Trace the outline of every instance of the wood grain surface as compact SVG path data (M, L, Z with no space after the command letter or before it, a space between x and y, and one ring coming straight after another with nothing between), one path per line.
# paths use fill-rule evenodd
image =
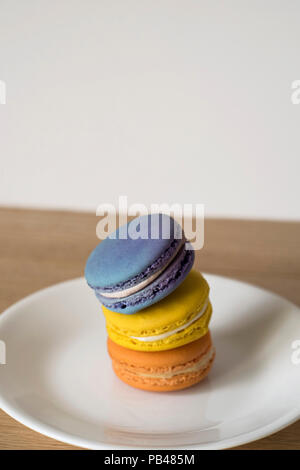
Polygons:
M16 301L37 290L55 283L83 275L84 264L89 253L97 243L96 230L97 218L94 214L57 211L48 211L0 208L1 229L0 236L0 312ZM205 246L196 256L196 267L202 271L219 274L246 281L273 291L300 305L300 222L276 222L266 221L205 219ZM0 449L75 449L74 447L58 442L34 432L15 421L0 410ZM300 421L267 438L239 447L239 449L300 449Z

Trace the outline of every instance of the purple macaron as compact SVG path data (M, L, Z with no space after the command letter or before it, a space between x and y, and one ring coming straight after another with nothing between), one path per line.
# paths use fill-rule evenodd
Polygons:
M88 258L85 269L85 277L90 287L94 289L97 297L104 306L113 311L126 314L132 314L157 302L171 293L185 278L191 269L194 261L194 252L191 246L186 240L181 226L172 218L163 214L152 214L134 219L111 234L96 247Z

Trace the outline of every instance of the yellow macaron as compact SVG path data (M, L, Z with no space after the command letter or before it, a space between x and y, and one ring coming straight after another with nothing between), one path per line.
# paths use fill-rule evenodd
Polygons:
M161 351L176 348L182 346L198 339L207 333L210 319L212 312L212 308L209 298L209 287L205 279L199 272L192 270L180 286L168 296L159 302L148 307L132 315L126 315L109 310L103 306L102 307L106 320L106 325L108 334L112 341L126 348L142 351Z

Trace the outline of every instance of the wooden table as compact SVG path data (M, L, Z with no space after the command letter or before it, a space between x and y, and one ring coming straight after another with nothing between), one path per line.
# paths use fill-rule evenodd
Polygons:
M14 302L37 290L55 283L82 275L85 262L88 254L98 242L95 231L98 220L95 215L87 213L30 210L2 208L0 212L1 227L0 238L0 308L1 312ZM238 220L205 219L205 248L197 253L196 266L203 271L219 274L247 281L253 284L262 286L287 298L300 305L300 223ZM0 449L74 449L74 447L52 440L28 429L0 411ZM265 439L239 447L241 449L300 449L300 421Z

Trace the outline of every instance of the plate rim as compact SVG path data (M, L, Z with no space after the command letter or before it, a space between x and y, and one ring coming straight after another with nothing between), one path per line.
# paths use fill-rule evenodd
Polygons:
M54 426L45 423L26 413L20 411L11 405L10 402L3 397L0 389L0 408L8 415L24 426L36 432L63 443L86 449L99 450L162 450L162 447L150 446L132 446L117 444L103 443L83 438L77 435L65 432ZM298 408L294 408L274 421L256 429L242 433L227 439L222 439L218 441L204 444L192 444L169 446L170 450L216 450L227 449L256 441L273 434L300 420L300 403ZM2 323L7 316L12 314L23 305L35 300L42 296L47 292L61 288L68 284L79 282L85 282L84 277L80 276L51 285L38 290L22 298L11 305L0 314L0 328ZM282 296L269 290L259 286L227 276L202 271L206 275L236 282L237 283L246 285L272 295L290 304L294 307L299 308L299 306Z

